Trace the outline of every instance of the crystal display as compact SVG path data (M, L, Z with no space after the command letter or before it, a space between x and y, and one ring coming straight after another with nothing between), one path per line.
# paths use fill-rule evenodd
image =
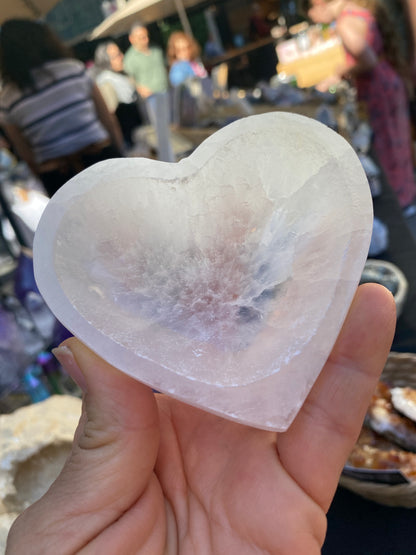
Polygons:
M192 405L259 428L283 431L290 425L323 366L342 325L358 283L366 258L372 230L372 201L366 176L354 151L341 136L314 120L292 114L277 112L243 118L212 134L187 158L174 164L141 158L106 160L80 173L57 192L47 206L36 232L34 251L36 279L40 290L55 315L70 331L111 364L148 385Z

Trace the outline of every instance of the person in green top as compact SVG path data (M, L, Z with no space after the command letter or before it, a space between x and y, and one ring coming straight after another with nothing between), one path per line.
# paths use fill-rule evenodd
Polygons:
M159 47L149 46L149 38L147 28L140 23L135 23L131 29L129 36L131 45L127 51L124 58L124 69L127 74L133 77L136 83L137 90L141 97L145 99L153 94L165 92L168 86L167 72L162 51Z
M124 71L134 79L137 91L144 102L145 112L145 118L155 127L158 145L158 159L169 162L176 161L171 142L171 137L169 128L170 122L170 104L168 92L168 81L167 70L161 48L155 47L150 47L148 32L145 26L140 23L135 23L131 29L129 39L131 44L124 57Z

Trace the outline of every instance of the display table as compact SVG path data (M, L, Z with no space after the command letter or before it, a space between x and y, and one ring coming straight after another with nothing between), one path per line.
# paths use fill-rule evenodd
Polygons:
M389 248L379 258L393 263L401 269L407 279L409 287L407 297L402 314L398 320L392 350L403 352L416 352L416 243L402 215L401 209L391 188L382 175L382 195L374 200L374 215L387 225L389 233Z
M399 507L388 507L365 499L339 486L328 514L328 530L326 540L322 551L323 555L412 555L416 553L416 509L407 509ZM416 244L406 224L393 191L382 175L382 195L374 200L374 215L387 225L389 232L389 248L378 258L390 261L400 268L407 278L409 285L408 295L402 314L398 320L397 327L392 350L404 352L416 352Z
M225 62L229 62L236 59L253 52L264 47L276 42L272 36L263 38L257 40L246 44L240 47L231 48L222 54L213 58L206 60L206 63L210 68Z

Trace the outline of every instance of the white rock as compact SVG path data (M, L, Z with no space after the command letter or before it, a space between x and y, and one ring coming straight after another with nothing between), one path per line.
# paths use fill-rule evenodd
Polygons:
M358 158L345 140L321 124L304 117L285 113L274 113L244 118L222 129L203 143L190 157L174 165L145 159L108 160L84 171L59 190L45 210L35 238L35 271L38 285L49 306L68 329L114 366L159 390L191 404L253 426L284 431L295 416L325 362L343 322L365 262L372 230L372 204L368 183Z
M21 408L10 414L0 415L0 554L5 546L8 530L18 514L40 498L47 490L58 475L69 453L75 430L81 414L81 400L70 396L53 396L44 401Z
M77 424L81 414L81 402L79 398L68 396L53 396L44 401L21 408L10 414L0 415L0 501L3 512L20 512L42 496L58 474L69 451Z

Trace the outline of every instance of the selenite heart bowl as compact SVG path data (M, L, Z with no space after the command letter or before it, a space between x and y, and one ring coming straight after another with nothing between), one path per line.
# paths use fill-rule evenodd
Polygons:
M57 318L78 338L114 366L158 390L193 405L252 426L279 431L286 430L297 413L331 351L354 295L367 255L372 229L372 202L367 180L355 152L343 138L318 122L302 116L278 112L241 119L213 134L188 157L175 165L142 158L109 160L88 168L64 185L48 203L37 230L34 247L35 273L39 289Z

